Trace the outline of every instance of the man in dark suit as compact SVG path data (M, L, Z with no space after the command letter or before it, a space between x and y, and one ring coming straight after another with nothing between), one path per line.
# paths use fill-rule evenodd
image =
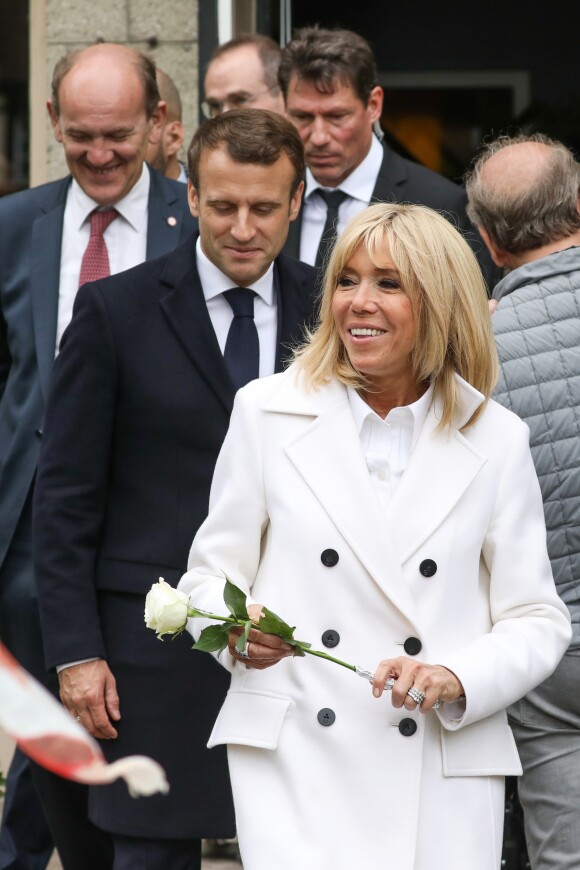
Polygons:
M288 116L297 128L304 144L307 164L305 196L301 214L291 229L285 251L290 255L320 266L335 238L351 217L370 203L376 201L408 202L422 204L443 212L464 234L476 254L489 286L496 282L496 271L485 246L466 214L466 195L462 188L438 174L397 154L376 136L383 106L383 90L377 83L377 69L372 51L365 39L352 31L308 27L298 30L282 52L279 77Z
M63 144L71 176L0 200L0 519L0 637L33 676L46 682L32 562L31 504L33 484L41 441L46 398L58 341L68 321L79 282L85 277L93 214L115 206L114 218L101 237L109 271L116 272L176 248L196 227L188 209L185 188L149 170L144 163L147 143L160 137L166 106L160 102L153 65L144 55L123 46L104 44L67 54L55 67L49 111L57 140ZM87 791L34 767L35 782L41 793L53 834L66 867L106 869L106 859L90 836L100 836L86 821ZM43 822L30 779L30 768L18 750L9 777L0 847L0 868L37 870L46 864L53 846L46 830L43 856L24 855L27 840Z
M190 208L199 219L199 234L168 255L80 289L54 371L35 496L35 553L45 648L49 668L81 661L59 672L62 702L94 736L101 738L107 759L135 753L151 755L166 768L171 793L134 802L121 785L91 789L90 818L115 836L115 868L199 868L200 837L226 837L234 834L233 807L221 784L226 774L226 752L205 747L227 688L226 675L211 658L191 651L185 635L161 645L143 623L145 593L160 575L175 585L185 570L191 539L206 515L214 465L227 429L236 388L249 379L279 371L313 313L315 269L279 254L300 205L304 161L302 144L294 127L281 116L260 109L230 111L198 128L188 153Z

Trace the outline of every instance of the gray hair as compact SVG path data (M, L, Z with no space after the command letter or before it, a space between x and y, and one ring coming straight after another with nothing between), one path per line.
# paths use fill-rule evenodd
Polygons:
M538 133L532 135L504 136L484 145L465 178L468 201L467 213L473 223L483 228L498 247L508 253L517 254L538 248L576 233L580 228L580 216L578 205L580 186L580 166L572 153L563 143ZM537 143L549 147L550 153L537 173L527 186L511 186L508 179L506 184L488 184L481 175L489 159L511 145Z

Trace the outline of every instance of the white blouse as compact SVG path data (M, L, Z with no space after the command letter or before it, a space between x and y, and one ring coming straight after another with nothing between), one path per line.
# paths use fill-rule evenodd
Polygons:
M386 514L394 492L402 477L426 417L433 398L433 385L431 384L425 393L415 402L407 406L393 408L384 420L362 399L353 387L347 388L349 402L374 490L381 506Z

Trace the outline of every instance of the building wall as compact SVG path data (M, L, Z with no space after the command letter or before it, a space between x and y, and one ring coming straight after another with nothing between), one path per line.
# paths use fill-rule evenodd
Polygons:
M14 743L4 732L0 730L0 770L6 777L10 762L14 749Z
M59 58L68 51L91 44L98 40L117 42L132 46L147 54L173 78L180 92L183 104L183 120L186 130L186 143L191 137L197 124L198 112L198 0L42 0L45 9L39 11L39 20L44 15L46 20L40 24L45 33L46 61L44 65L44 82L37 82L35 104L49 96L52 71ZM54 140L49 121L46 114L46 133L45 166L42 166L42 151L35 159L32 184L60 177L67 172L61 146ZM44 95L37 94L43 87Z

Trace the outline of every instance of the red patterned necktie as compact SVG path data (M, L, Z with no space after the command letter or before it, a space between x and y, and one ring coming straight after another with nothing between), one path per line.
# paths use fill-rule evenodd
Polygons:
M79 287L88 282L98 280L110 275L110 266L108 253L103 234L112 221L119 215L114 208L102 210L95 210L90 215L90 238L82 259L79 280Z

